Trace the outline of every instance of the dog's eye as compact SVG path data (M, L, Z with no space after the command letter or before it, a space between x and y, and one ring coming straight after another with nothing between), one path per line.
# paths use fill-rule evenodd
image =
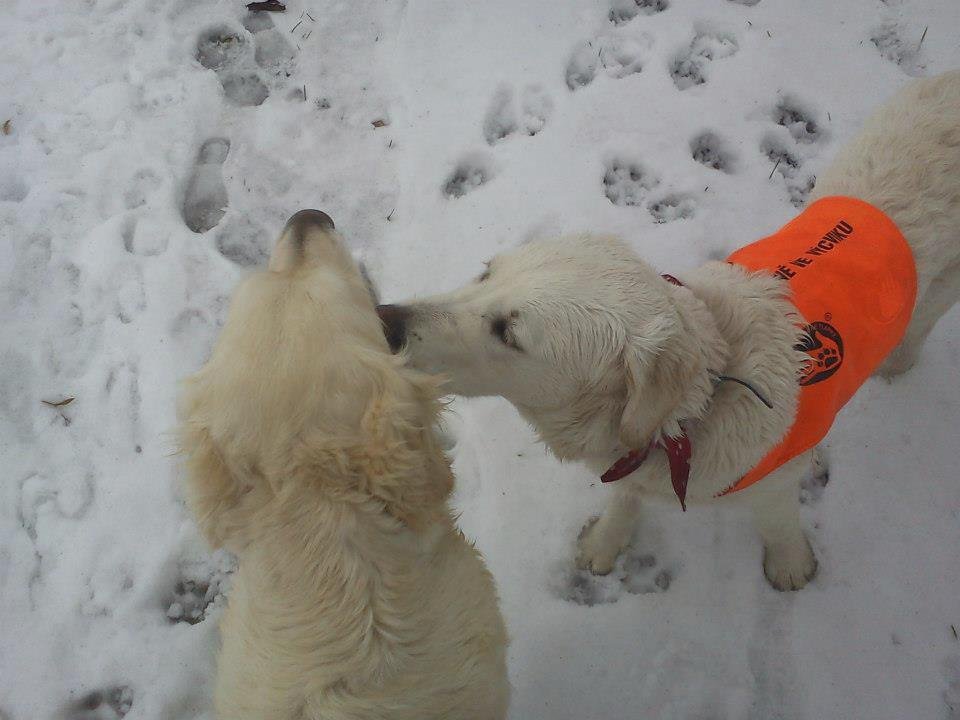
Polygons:
M522 349L516 341L511 332L511 327L510 323L506 317L496 317L491 324L491 333L496 337L504 344L511 348L522 352Z

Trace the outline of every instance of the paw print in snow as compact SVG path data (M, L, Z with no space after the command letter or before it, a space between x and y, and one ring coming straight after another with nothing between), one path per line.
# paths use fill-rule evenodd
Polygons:
M133 691L127 686L117 686L91 692L75 702L70 704L63 714L64 720L119 720L127 715L133 705Z
M926 68L926 63L921 60L921 42L922 34L916 39L908 39L904 37L908 32L896 22L888 22L876 28L870 36L870 41L877 49L883 58L897 65L909 76L921 76ZM923 35L928 31L924 30Z
M180 565L180 576L175 584L172 595L164 602L167 617L171 622L179 623L198 624L204 620L211 609L223 605L225 592L231 575L235 568L235 561L225 553L218 552L207 558L182 561Z
M801 172L801 161L797 155L792 152L778 139L772 136L767 136L761 143L760 150L769 159L773 166L770 172L770 178L779 175L786 187L791 203L796 207L802 206L815 185L815 177Z
M270 94L266 85L248 65L247 59L248 53L247 42L241 34L225 26L217 26L202 32L197 44L196 58L203 67L215 72L223 88L225 96L235 104L243 106L254 106L262 104Z
M820 126L810 113L802 109L797 102L789 98L782 98L773 109L772 118L777 124L787 129L793 139L799 143L813 143L819 140L822 132Z
M723 34L708 32L700 32L695 35L689 46L675 58L670 68L670 73L677 88L683 90L706 83L706 69L708 62L732 56L738 51L738 44L732 36Z
M583 43L576 49L568 62L565 75L567 86L573 91L591 84L601 68L606 75L615 79L619 79L641 72L646 54L654 42L650 36L644 34L634 38L629 38L607 35L603 35L590 42Z
M659 200L651 203L648 209L654 221L659 224L671 222L682 219L688 219L694 217L696 204L692 198L679 194L670 194Z
M652 15L665 11L669 6L668 0L612 0L608 18L614 25L620 25L630 21L639 15Z
M605 195L614 205L623 206L638 206L642 204L648 191L658 184L659 180L643 168L640 164L613 158L607 165L602 181Z
M292 73L296 52L283 33L273 27L273 22L269 17L261 18L257 13L248 16L244 22L246 30L252 35L254 45L252 49L244 32L226 25L213 26L202 32L197 41L196 58L203 67L215 72L223 88L225 97L233 103L242 106L259 106L270 96L270 90L263 76L277 85L275 78L289 77Z
M555 595L566 601L585 606L615 603L626 593L636 595L667 592L675 577L675 570L661 565L653 554L641 552L630 546L617 560L612 572L602 576L594 575L587 570L562 565L555 569L552 584Z
M691 156L697 162L707 167L727 173L732 172L734 164L734 155L727 150L722 140L715 134L711 132L703 132L692 139L690 144Z
M528 136L534 136L544 129L553 109L552 99L540 87L531 85L524 88L520 95L519 113L512 88L505 85L496 90L483 124L483 134L487 143L493 145L505 139L516 132L521 132Z
M493 176L493 169L492 164L488 158L478 155L472 155L461 160L444 182L442 189L443 194L450 199L459 198L475 190L491 180Z
M539 86L531 85L524 88L520 96L521 118L520 127L527 136L534 136L543 130L553 110L553 102L549 95Z

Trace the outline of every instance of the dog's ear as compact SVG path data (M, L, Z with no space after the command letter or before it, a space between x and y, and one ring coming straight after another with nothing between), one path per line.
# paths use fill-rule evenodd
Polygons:
M182 424L179 435L180 452L185 456L185 482L186 498L203 535L210 545L215 549L223 547L234 550L231 541L235 534L234 530L237 526L236 510L246 490L229 466L223 454L216 444L208 428L187 421Z
M702 360L693 353L684 350L684 334L677 316L662 315L651 321L629 338L623 351L623 361L627 390L627 398L620 424L620 441L631 449L645 449L652 441L663 436L676 437L682 432L679 423L689 393L704 370Z
M388 463L392 472L367 475L371 493L383 499L391 513L409 525L416 527L424 521L432 521L438 512L447 512L444 502L453 490L453 477L449 461L441 446L435 429L441 408L439 400L439 383L437 379L409 369L400 368L404 388L401 395L385 398L381 406L372 405L366 419L375 456L379 450L389 449Z

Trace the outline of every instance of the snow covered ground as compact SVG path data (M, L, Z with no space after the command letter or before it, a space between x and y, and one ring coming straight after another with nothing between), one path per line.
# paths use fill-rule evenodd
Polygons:
M286 13L248 17L240 0L6 0L0 10L0 463L0 719L207 718L216 632L232 561L206 551L179 498L171 439L176 381L199 366L212 344L236 279L263 260L285 217L304 206L327 210L365 261L387 300L452 287L478 273L483 259L530 236L584 230L619 233L665 272L681 271L773 230L792 216L821 170L871 109L910 78L960 67L960 4L955 0L375 0L330 2L290 0ZM512 718L739 720L940 720L960 718L960 485L956 454L960 416L960 308L938 326L914 371L890 384L871 380L845 412L825 444L831 482L807 484L805 520L821 563L818 578L799 594L777 595L762 579L759 541L744 518L712 509L651 508L629 554L611 578L595 579L572 571L573 542L583 521L602 507L605 490L583 470L549 458L511 407L496 399L455 403L457 505L497 579L511 635Z

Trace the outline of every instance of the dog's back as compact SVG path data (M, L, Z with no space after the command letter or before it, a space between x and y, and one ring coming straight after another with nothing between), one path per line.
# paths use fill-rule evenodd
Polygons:
M916 262L918 298L912 322L901 344L888 359L881 372L891 375L907 370L915 361L921 345L937 320L960 299L960 71L953 71L936 77L912 81L868 119L859 135L840 152L834 162L817 180L815 197L838 195L855 197L875 205L895 222L911 247Z

